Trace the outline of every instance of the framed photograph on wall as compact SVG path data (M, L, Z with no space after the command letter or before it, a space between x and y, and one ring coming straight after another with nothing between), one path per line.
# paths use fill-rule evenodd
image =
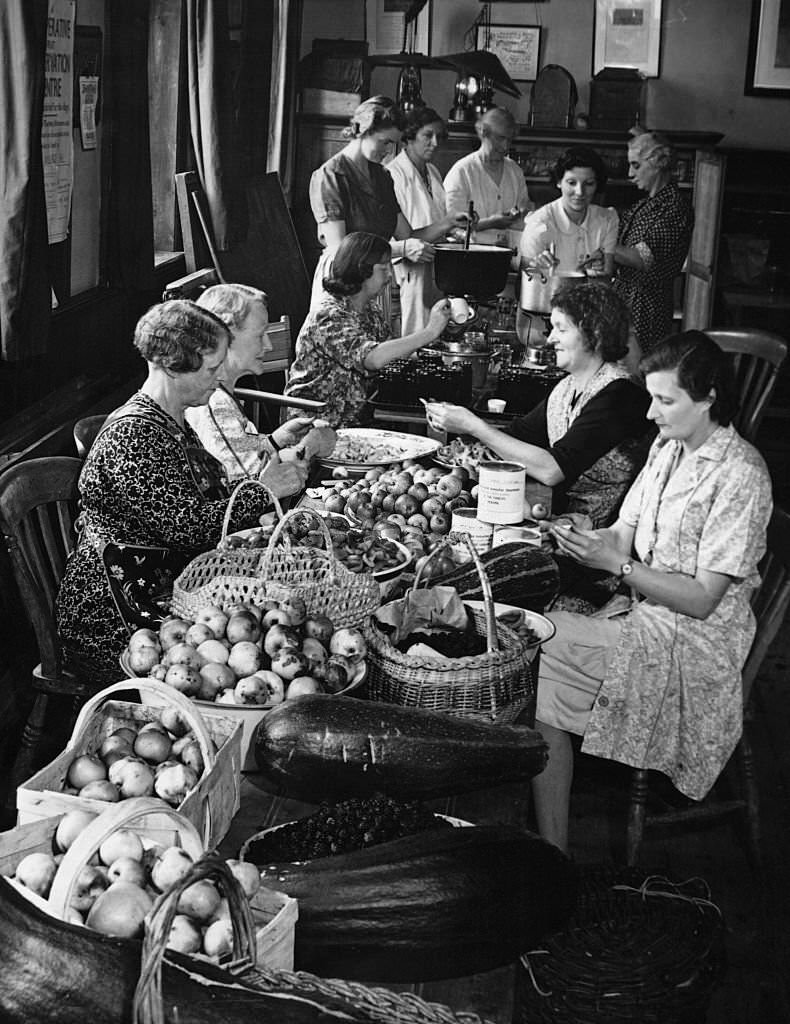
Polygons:
M428 56L431 52L431 25L433 0L427 0L414 21L406 28L405 23L405 13L412 5L412 0L365 0L366 38L369 44L369 53L381 55L398 54L404 51L420 53ZM404 29L406 29L406 45L404 48Z
M790 0L753 0L751 27L746 71L745 94L763 96L788 96L790 92Z
M476 49L489 51L496 55L513 81L533 81L537 76L539 65L540 30L540 26L496 24L484 25L479 23L476 30Z
M659 76L662 0L596 0L593 57L593 75L607 68L622 68L635 69L648 78Z

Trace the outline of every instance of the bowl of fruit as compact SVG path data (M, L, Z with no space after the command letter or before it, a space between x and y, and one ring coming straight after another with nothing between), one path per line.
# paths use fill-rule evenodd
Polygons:
M127 678L152 677L179 690L209 713L212 708L227 716L240 718L244 726L242 741L243 771L256 770L251 748L253 732L262 715L275 706L308 693L351 694L363 687L366 673L366 643L360 631L354 628L338 628L324 615L308 615L301 597L267 602L260 606L238 604L223 608L208 605L197 613L194 621L172 616L164 620L157 630L145 628L133 632L119 662Z

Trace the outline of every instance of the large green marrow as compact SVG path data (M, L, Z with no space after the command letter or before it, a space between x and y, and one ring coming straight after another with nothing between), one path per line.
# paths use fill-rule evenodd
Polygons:
M262 867L262 883L299 899L299 916L295 947L295 969L366 981L403 982L456 977L489 970L510 963L568 920L575 901L575 873L571 863L557 848L530 833L507 826L473 826L431 830L347 854L299 863L266 865L266 834L249 842L241 855Z
M542 771L547 759L547 746L538 732L525 726L505 725L454 717L447 714L317 693L284 703L269 712L257 728L254 750L257 764L269 783L285 796L315 802L383 792L397 797L426 799L454 795L516 781L527 780Z

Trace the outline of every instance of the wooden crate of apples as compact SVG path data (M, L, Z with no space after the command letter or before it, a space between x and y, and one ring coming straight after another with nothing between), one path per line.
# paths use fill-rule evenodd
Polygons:
M138 798L124 807L96 814L80 809L16 829L0 837L0 871L39 908L70 923L91 928L105 935L121 938L141 938L156 901L174 890L204 854L200 837L189 821L152 799ZM202 954L216 961L232 952L233 936L228 899L213 878L201 878L186 885L180 895L166 946L184 954ZM230 859L225 863L250 905L257 932L259 957L271 967L293 968L293 928L297 915L297 901L271 890L260 891L260 873L254 865ZM272 963L273 942L279 959Z
M326 615L307 615L304 601L297 596L278 601L266 601L261 607L239 604L222 609L210 605L198 611L195 622L173 616L163 621L158 631L141 628L131 636L123 662L133 675L153 677L197 700L226 705L272 706L307 693L339 693L360 682L365 672L366 643L359 629L335 627Z

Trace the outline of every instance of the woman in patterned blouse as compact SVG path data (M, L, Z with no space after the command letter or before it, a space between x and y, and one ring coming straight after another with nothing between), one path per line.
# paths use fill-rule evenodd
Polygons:
M329 456L337 439L332 429L313 426L312 418L301 416L282 424L270 434L262 435L248 419L233 396L233 388L243 375L260 373L272 347L267 332L269 324L267 295L259 289L241 284L219 284L206 289L197 300L198 305L211 311L225 323L232 334L221 381L207 403L187 410L186 418L207 450L223 464L228 478L233 483L243 479L260 479L279 498L299 493L305 485L310 456Z
M148 375L140 390L123 406L111 414L88 454L79 481L81 511L77 546L67 563L56 604L57 626L67 665L98 686L118 680L120 673L118 659L134 627L156 626L167 613L167 601L174 577L194 555L217 546L230 495L221 466L202 446L184 417L186 408L207 403L223 373L230 335L224 323L212 313L187 300L172 300L153 307L139 319L133 344L148 364ZM262 491L248 487L234 502L230 530L256 526L268 502Z
M648 195L622 214L615 256L618 272L614 286L629 307L637 341L643 355L672 332L674 305L674 281L681 271L689 247L693 225L693 211L672 177L673 152L668 142L663 136L650 132L642 132L634 137L628 146L629 178Z
M616 524L603 530L556 524L551 528L561 551L586 566L620 575L625 594L614 599L622 604L590 617L564 612L552 614L558 633L543 647L537 693L536 726L550 745L548 768L532 782L540 834L566 850L573 757L569 734L582 735L582 751L638 768L660 770L689 799L703 799L734 750L742 728L741 671L756 628L749 601L756 585L772 505L770 477L761 456L731 425L735 391L731 361L712 339L696 330L668 338L641 361L651 402L648 416L660 429L645 466L625 498Z
M332 427L359 425L366 417L366 401L375 382L376 371L396 359L405 358L438 338L449 320L450 305L447 299L441 299L432 306L427 326L402 338L391 339L389 325L374 301L391 279L390 248L387 239L364 232L352 232L340 242L323 283L326 294L320 306L308 314L297 339L294 359L285 391L286 395L323 401L328 404L324 416Z

